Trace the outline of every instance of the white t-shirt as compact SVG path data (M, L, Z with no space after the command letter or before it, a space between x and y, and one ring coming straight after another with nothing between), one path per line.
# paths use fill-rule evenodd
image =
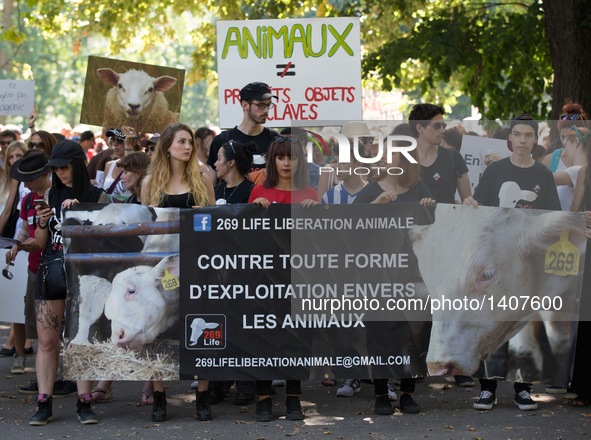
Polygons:
M569 211L571 206L574 194L574 189L576 185L577 179L578 174L581 167L578 165L563 169L567 173L570 178L572 185L561 185L557 186L557 190L562 210L565 211ZM560 165L557 169L557 173L559 171Z

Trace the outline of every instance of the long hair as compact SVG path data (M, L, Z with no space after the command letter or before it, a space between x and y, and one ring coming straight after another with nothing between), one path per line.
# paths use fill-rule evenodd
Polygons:
M252 167L254 151L255 153L257 149L256 143L252 142L245 145L240 142L231 140L221 146L225 161L235 160L237 170L242 175L246 175Z
M36 134L40 137L44 145L43 150L48 157L50 157L53 147L58 143L54 135L46 131L41 130L32 134L31 137Z
M71 189L72 197L77 199L81 202L90 201L84 199L92 187L86 167L85 161L82 159L73 159L70 163L72 166L72 184ZM61 191L65 186L54 171L52 171L52 186Z
M5 166L0 175L3 177L0 187L0 201L5 202L7 197L8 197L13 179L10 175L10 170L11 166L8 162L8 158L13 151L19 148L24 154L27 150L25 143L21 141L14 141L9 144L6 150L5 155L4 162L5 160Z
M182 173L182 181L199 206L204 206L208 204L207 190L199 169L194 135L192 129L187 125L180 123L174 123L165 128L160 137L154 151L149 168L148 174L150 175L147 193L141 197L146 199L147 204L160 206L165 198L165 190L172 176L172 166L168 152L176 135L180 131L187 131L190 135L193 148L189 159L184 166Z
M267 153L267 158L266 167L267 177L262 185L267 188L274 188L277 186L279 179L276 163L277 156L288 156L293 159L297 159L297 167L294 172L292 165L292 174L291 178L292 184L292 190L299 190L304 189L309 186L307 162L302 149L298 143L293 149L290 139L283 138L287 140L280 142L276 139L271 145Z
M145 152L134 152L123 157L118 163L119 167L126 171L138 174L139 176L137 183L131 188L125 188L134 195L137 196L142 182L147 173L147 170L150 163L150 158Z
M583 108L580 103L575 103L569 102L562 107L562 114L573 115L581 115L582 119L573 119L567 118L558 122L558 126L559 130L565 129L570 129L573 125L579 127L586 127L587 120L589 119Z
M400 167L403 171L398 180L399 184L404 187L410 188L417 184L421 179L421 167L419 163L413 164L400 152ZM399 135L412 136L411 128L409 124L403 123L395 127L391 133L393 135ZM409 152L412 157L418 162L418 154L416 148ZM399 146L406 146L406 142L401 142Z

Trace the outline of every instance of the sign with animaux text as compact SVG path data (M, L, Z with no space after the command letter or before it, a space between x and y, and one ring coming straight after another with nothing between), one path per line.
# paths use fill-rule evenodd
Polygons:
M269 109L265 125L273 127L287 127L293 121L312 121L326 119L362 120L360 37L360 23L358 18L341 18L225 21L217 22L217 44L220 127L229 128L239 124L243 116L239 95L240 89L250 82L263 82L268 84L278 99L273 99L274 107Z

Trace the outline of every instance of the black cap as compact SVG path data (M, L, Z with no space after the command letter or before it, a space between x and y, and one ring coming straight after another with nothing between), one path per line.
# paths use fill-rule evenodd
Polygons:
M240 94L240 101L248 101L252 99L259 101L264 101L268 99L273 97L278 99L278 96L272 94L270 87L266 83L258 82L254 82L248 84L241 89Z
M510 125L510 130L512 130L514 126L519 125L528 125L534 128L536 139L538 136L538 129L539 129L537 120L528 114L520 114L512 119Z
M158 143L160 136L159 132L149 139L148 144L152 144L156 145Z
M36 179L50 172L51 170L49 166L47 166L48 160L43 150L35 149L30 149L25 152L23 156L12 165L10 169L10 176L14 179L19 181L28 182Z
M125 134L120 130L116 128L113 128L106 132L106 136L111 137L116 137L122 140L125 140Z
M74 141L66 140L57 144L53 147L51 157L47 165L50 167L63 167L68 165L72 160L77 159L85 160L86 156L80 144Z

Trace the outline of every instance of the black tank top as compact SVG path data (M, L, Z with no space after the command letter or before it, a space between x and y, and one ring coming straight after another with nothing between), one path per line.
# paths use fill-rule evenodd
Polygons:
M188 193L183 194L175 195L171 195L165 194L164 198L159 206L160 207L192 208L194 206L198 206L192 194Z

